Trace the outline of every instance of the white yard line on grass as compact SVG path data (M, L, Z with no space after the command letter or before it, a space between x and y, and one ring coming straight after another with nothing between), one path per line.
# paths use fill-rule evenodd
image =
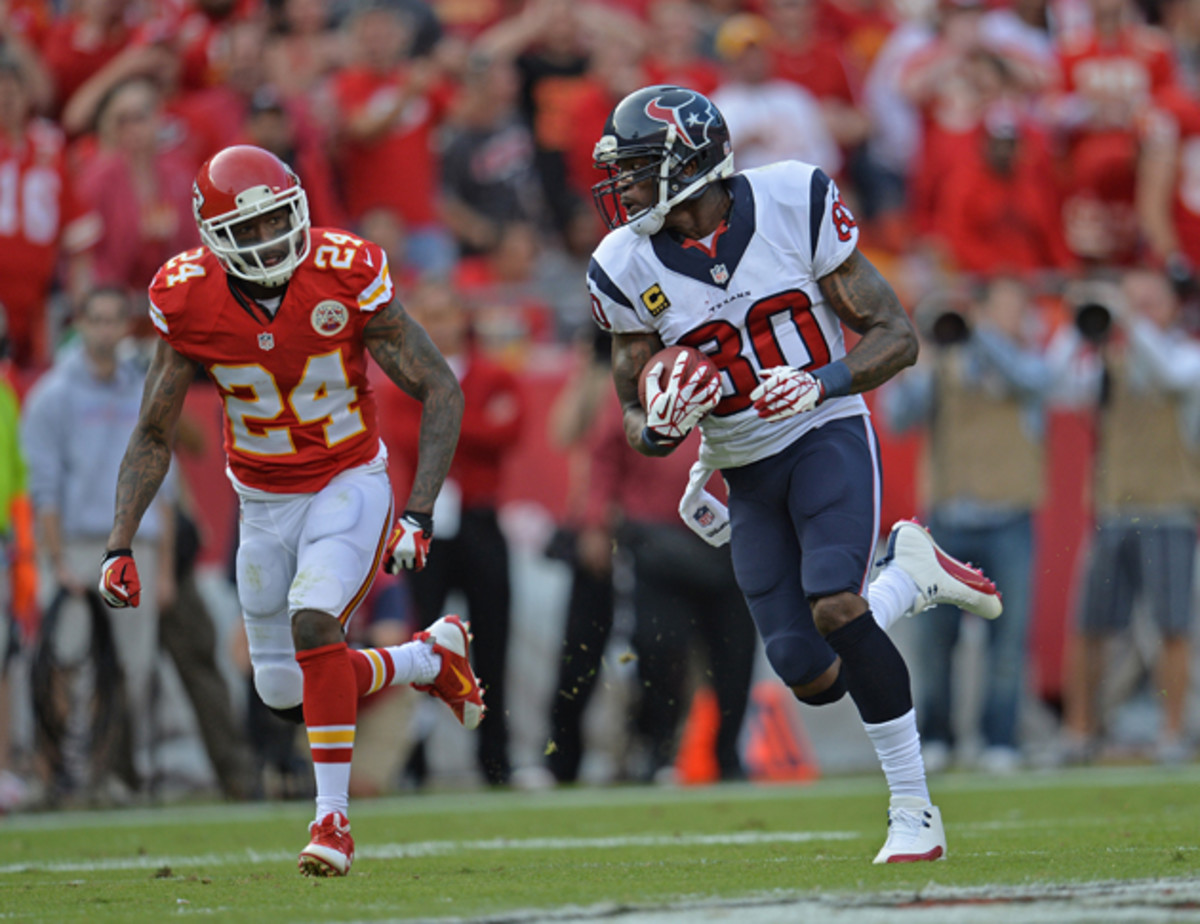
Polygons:
M356 858L397 859L441 855L472 851L553 850L642 847L722 846L850 840L860 836L857 832L840 831L806 832L744 832L725 834L659 835L586 838L536 838L514 839L500 838L470 841L435 841L366 845L356 848ZM53 872L104 872L108 871L169 868L177 871L183 868L289 862L294 858L294 851L244 851L184 856L138 856L89 860L80 859L19 863L0 866L0 875L16 875L38 870Z
M524 811L598 807L605 808L721 801L742 802L829 798L874 793L886 798L886 787L882 777L872 774L826 778L806 783L726 783L717 785L673 788L656 786L569 787L539 792L501 791L447 791L355 801L354 809L382 816L408 817L414 815L505 812L519 806ZM292 803L208 804L146 806L97 811L62 811L8 815L4 823L7 830L56 830L76 828L134 827L186 823L218 825L260 817L299 817L311 809ZM1200 783L1200 763L1181 768L1139 767L1090 767L1028 772L1002 777L979 774L947 774L937 778L933 784L938 794L962 792L1073 788L1081 784L1115 787L1141 786L1152 780L1163 785L1193 786Z

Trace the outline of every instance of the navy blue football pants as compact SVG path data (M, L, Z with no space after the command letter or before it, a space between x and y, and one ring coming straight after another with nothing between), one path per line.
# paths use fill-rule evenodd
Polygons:
M721 470L730 490L729 504L732 528L731 547L735 575L762 638L769 663L783 681L793 687L813 682L833 664L836 655L815 627L810 601L845 591L865 595L879 529L881 477L877 442L868 417L856 416L830 422L805 434L778 454L747 465Z

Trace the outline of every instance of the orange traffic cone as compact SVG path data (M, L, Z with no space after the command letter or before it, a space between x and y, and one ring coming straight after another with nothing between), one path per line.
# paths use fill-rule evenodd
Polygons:
M715 752L717 735L720 723L720 714L715 694L710 686L704 685L696 688L682 733L675 764L675 768L678 782L685 785L700 785L716 782L720 775Z
M804 729L795 700L785 686L775 681L765 680L756 684L752 691L750 707L747 711L743 760L749 779L757 781L810 781L819 778L819 770L814 751Z

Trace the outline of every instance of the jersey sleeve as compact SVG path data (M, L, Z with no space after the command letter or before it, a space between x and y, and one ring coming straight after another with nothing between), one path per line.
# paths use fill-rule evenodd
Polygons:
M601 329L617 334L639 332L648 332L654 330L640 315L633 301L605 268L601 260L601 249L590 260L587 272L587 279L593 319Z
M819 279L829 274L844 262L857 247L859 232L856 220L844 202L836 183L821 170L817 168L812 174L809 219L813 277Z
M198 287L203 286L214 269L219 269L205 248L198 248L175 255L160 267L149 286L149 314L152 322L159 335L173 347L179 349L188 324L193 318L186 309L188 297Z
M390 303L394 295L394 287L386 254L379 245L342 231L320 228L312 231L313 254L308 257L320 268L334 270L338 275L338 282L355 302L359 311L365 314L373 314Z

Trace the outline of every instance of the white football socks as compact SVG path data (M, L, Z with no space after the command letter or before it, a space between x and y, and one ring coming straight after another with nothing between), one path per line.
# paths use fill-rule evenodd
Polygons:
M412 641L398 646L389 646L385 649L391 657L396 672L392 684L407 683L429 684L433 682L440 673L442 657L433 651L432 642Z
M921 752L914 708L903 715L887 722L876 724L864 723L864 727L874 746L886 779L891 796L911 796L930 801Z
M918 587L911 577L900 568L889 566L883 568L874 580L870 582L868 590L868 601L876 622L886 631L900 618L908 614L915 602L918 591Z

